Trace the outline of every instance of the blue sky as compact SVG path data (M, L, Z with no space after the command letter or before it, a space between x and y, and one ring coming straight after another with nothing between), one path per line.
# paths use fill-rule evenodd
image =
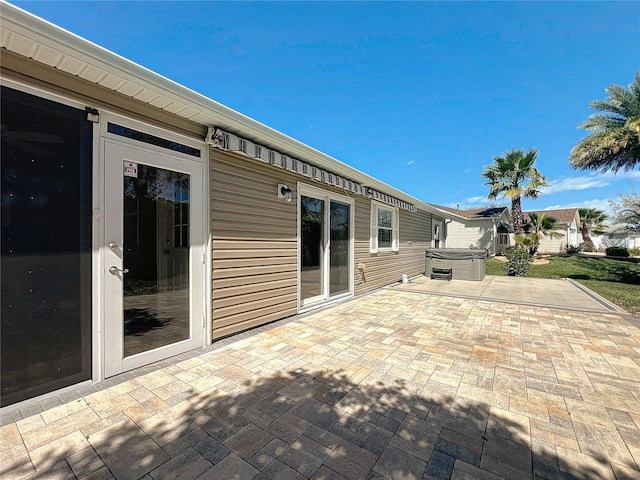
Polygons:
M640 188L640 169L614 174L571 170L567 159L572 146L587 133L575 127L590 115L589 101L606 99L605 88L612 84L628 85L640 67L640 2L253 2L14 2L16 5L330 155L420 199L449 206L473 207L487 204L487 189L480 174L493 157L513 148L539 149L538 166L551 185L538 200L524 200L524 209L564 208L573 206L609 209L608 201Z

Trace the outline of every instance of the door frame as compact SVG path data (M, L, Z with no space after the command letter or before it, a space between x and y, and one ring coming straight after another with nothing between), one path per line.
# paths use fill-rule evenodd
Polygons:
M299 182L297 182L297 247L298 311L303 312L354 295L354 262L355 254L354 250L355 244L355 202L353 198ZM321 274L323 285L323 294L312 298L312 302L304 302L301 296L302 292L301 275L302 243L301 221L302 205L301 196L314 197L325 201L323 220L324 236L322 269ZM349 247L350 251L348 268L349 274L349 291L332 296L330 294L330 240L329 236L330 214L330 204L332 200L349 206Z
M113 366L109 359L111 345L108 337L107 318L107 304L110 300L106 281L107 270L112 263L108 255L113 253L108 246L108 208L113 191L109 187L107 153L107 145L128 149L142 156L151 155L161 157L164 161L174 165L191 165L187 170L198 169L201 180L200 192L194 189L190 194L193 201L197 199L201 206L195 208L199 212L191 220L199 223L199 240L193 239L191 244L190 263L190 287L197 275L198 289L190 288L190 328L198 330L199 341L192 348L197 348L211 342L211 303L210 286L211 279L210 270L211 261L210 248L209 207L208 187L209 183L209 147L202 141L198 141L146 124L105 112L100 112L100 124L95 126L99 131L99 142L94 142L97 152L94 158L100 160L94 163L94 195L95 201L94 218L99 224L99 230L94 238L94 250L98 257L98 268L94 271L95 287L100 304L96 306L99 312L98 328L94 337L94 381L99 381L113 374ZM201 153L199 158L139 141L130 139L108 132L107 127L109 122L173 141L199 149ZM133 356L128 360L122 359L122 372L159 360L153 359L149 361ZM167 349L165 358L176 354ZM169 168L184 172L185 168ZM122 175L116 181L122 182ZM152 165L163 167L152 162Z

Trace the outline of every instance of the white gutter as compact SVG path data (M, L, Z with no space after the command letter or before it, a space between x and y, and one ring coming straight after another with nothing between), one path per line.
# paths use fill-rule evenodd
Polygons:
M105 72L182 104L209 118L208 123L199 121L204 127L218 126L256 141L262 144L316 165L318 167L353 180L413 204L422 210L448 217L446 213L340 161L255 120L110 51L4 1L0 0L0 17L2 28L2 46L7 47L7 34L11 32L34 41L39 47L50 50L53 56L58 52L101 71ZM180 112L175 114L193 121L194 113L184 117ZM15 52L29 57L29 52Z

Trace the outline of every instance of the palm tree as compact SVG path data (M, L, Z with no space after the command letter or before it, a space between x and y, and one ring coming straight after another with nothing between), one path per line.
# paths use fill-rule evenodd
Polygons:
M525 226L525 230L531 240L523 242L521 243L528 247L530 256L535 256L539 248L541 239L546 236L553 238L557 238L563 235L555 230L557 222L556 218L547 216L547 214L543 212L539 215L534 212L530 212L529 214L530 221Z
M581 232L583 239L584 247L586 251L595 251L595 247L591 238L590 237L590 232L596 234L603 233L606 227L603 223L609 217L601 210L590 208L578 208L581 225Z
M485 184L491 188L487 198L492 200L497 198L499 194L511 199L512 205L511 210L514 223L514 230L516 234L523 234L524 218L522 211L521 198L537 198L540 193L540 188L547 186L546 179L534 165L538 155L537 149L531 148L526 154L523 149L507 151L501 156L493 156L494 163L485 167L482 176L488 180Z
M619 85L612 85L605 89L609 99L602 101L594 101L589 104L591 108L603 113L595 113L589 116L587 120L577 126L594 132L578 142L572 150L569 159L571 166L576 169L586 169L616 172L620 169L629 170L640 164L640 71L638 71L628 90Z

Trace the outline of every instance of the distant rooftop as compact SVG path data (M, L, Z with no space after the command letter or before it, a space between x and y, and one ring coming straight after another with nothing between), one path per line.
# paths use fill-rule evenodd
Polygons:
M574 219L578 211L578 208L569 208L567 209L546 210L536 211L528 211L524 212L526 220L529 220L529 213L536 213L539 217L543 212L548 217L555 218L557 222L562 223L571 223Z
M487 207L468 209L460 209L443 206L431 203L432 206L438 209L461 216L468 219L485 219L500 216L508 207Z

